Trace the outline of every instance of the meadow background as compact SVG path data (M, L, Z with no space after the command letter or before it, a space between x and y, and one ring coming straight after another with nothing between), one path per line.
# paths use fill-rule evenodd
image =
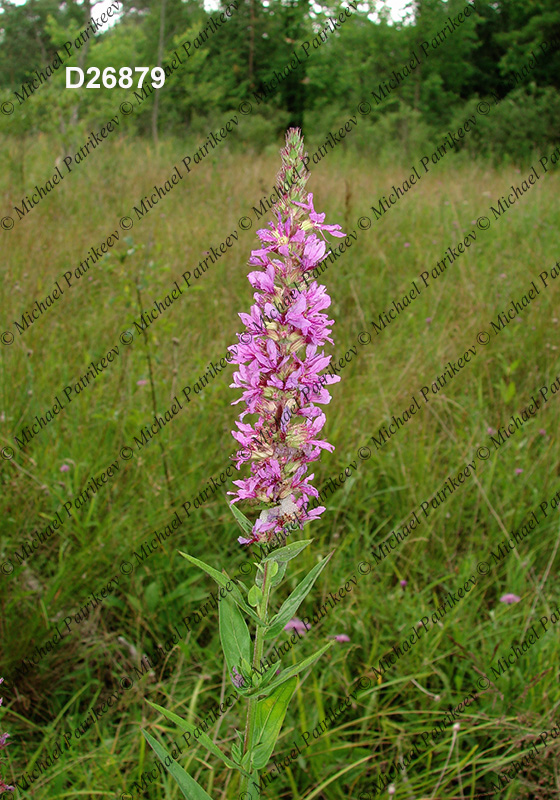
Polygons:
M343 143L313 168L308 187L328 221L358 234L356 243L323 274L331 297L336 359L356 345L358 354L333 390L325 432L337 448L316 466L316 486L339 474L381 427L418 397L423 409L349 478L308 532L315 542L292 565L283 595L327 552L335 553L298 614L311 617L387 536L489 444L491 454L472 478L426 519L285 657L285 664L310 654L335 634L345 634L298 689L274 757L278 763L298 743L303 752L263 793L269 799L370 800L378 776L418 741L422 756L394 779L397 800L462 800L492 794L497 775L559 721L558 629L555 625L506 674L482 690L476 682L544 615L551 617L560 596L557 578L558 514L551 504L559 489L558 403L555 395L497 452L488 437L560 375L557 280L497 336L489 324L560 258L559 173L553 168L495 222L490 208L560 144L557 53L521 87L508 90L508 74L539 42L560 33L560 13L552 2L479 4L478 15L379 108L363 118ZM12 735L1 775L11 784L47 757L67 733L73 744L21 797L46 798L179 798L179 791L167 775L153 780L143 792L133 785L156 762L140 731L145 728L171 748L180 734L144 701L149 699L200 723L233 688L224 672L215 612L186 632L181 620L205 602L214 585L177 554L181 549L235 575L249 560L223 495L214 495L186 521L182 506L222 473L233 451L231 366L213 380L146 446L125 463L118 451L227 351L241 329L237 314L252 304L246 259L256 242L254 206L271 191L286 125L302 124L309 154L339 127L389 72L407 62L408 50L464 7L463 3L418 2L404 23L390 24L381 9L365 3L309 60L307 71L244 119L236 130L126 235L12 345L1 347L0 445L16 452L1 462L2 502L1 562L13 561L14 573L0 576L1 675L5 676L0 730ZM320 25L333 4L239 2L239 11L161 91L157 111L149 98L52 193L2 237L2 330L6 330L111 231L126 214L207 138ZM55 159L73 152L133 95L124 90L71 93L58 75L0 122L2 217L54 172ZM156 0L148 6L126 4L117 24L90 44L84 65L155 64L206 24L200 4ZM41 2L2 6L0 59L5 103L52 51L84 27L84 5ZM381 219L362 232L357 221L419 162L485 98L492 106L459 153L450 153ZM240 242L128 347L119 343L120 334L234 229ZM370 324L474 227L481 214L491 218L491 228L379 336ZM552 800L560 791L559 742L549 735L546 749L500 793L504 800ZM21 567L12 554L119 456L120 470L95 498ZM379 680L378 660L472 575L483 560L491 567L470 593ZM117 343L119 358L21 451L13 438ZM116 574L119 588L27 675L16 676L22 660ZM192 745L179 761L216 798L238 798L238 785L210 753ZM489 554L544 501L549 501L548 518L497 566ZM301 734L312 731L364 677L370 683L339 722L304 750ZM425 406L418 392L475 343L476 358ZM422 748L420 736L473 691L480 697L437 742ZM177 512L184 524L140 565L132 554ZM230 742L245 720L236 705L211 728L215 740ZM115 690L120 699L78 740L71 733ZM163 660L156 655L176 627L184 635ZM499 601L506 592L522 598L510 606ZM251 216L252 230L240 231L238 219ZM155 665L138 678L145 654ZM475 342L484 330L491 334L487 347ZM360 332L372 334L371 344L357 344ZM128 576L119 569L125 561L135 566Z

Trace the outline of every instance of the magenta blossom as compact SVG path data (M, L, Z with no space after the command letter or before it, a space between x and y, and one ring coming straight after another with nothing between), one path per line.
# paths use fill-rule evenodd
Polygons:
M521 598L518 596L512 593L506 593L500 598L500 602L502 602L506 604L510 604L519 602Z
M296 630L300 634L305 634L309 629L308 625L298 618L293 618L284 626L284 630Z
M243 688L245 685L245 679L242 674L238 672L234 665L233 669L232 680L234 685L238 688Z
M257 232L262 246L252 252L249 263L260 268L249 273L248 279L255 290L251 313L239 313L247 332L238 335L240 343L233 348L232 362L240 365L231 385L242 390L242 396L233 403L245 402L232 435L241 447L234 456L237 470L246 462L251 462L251 476L232 482L237 486L232 504L245 499L263 510L254 524L251 538L238 538L241 543L265 542L295 523L302 529L305 522L319 517L325 509L321 506L308 511L310 499L319 495L311 484L314 474L307 474L309 464L319 458L322 450L331 451L335 448L320 435L327 419L317 404L328 404L331 398L326 386L341 380L338 376L322 374L332 360L321 349L327 342L332 343L331 330L333 323L324 312L332 303L325 289L308 275L327 255L323 232L342 237L340 225L324 225L325 215L317 213L313 206L313 195L304 191L307 177L299 174L305 156L300 130L291 128L286 135L286 147L281 151L282 169L277 178L279 199L276 220ZM256 421L244 422L246 415L256 415Z
M350 637L346 634L336 634L338 635L334 635L334 639L338 642L351 642Z

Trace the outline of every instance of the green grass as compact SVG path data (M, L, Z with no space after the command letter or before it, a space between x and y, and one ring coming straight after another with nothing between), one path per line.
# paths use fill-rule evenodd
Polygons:
M476 682L558 602L556 558L558 516L551 503L559 487L558 404L554 396L496 452L487 431L505 424L559 375L557 281L497 335L489 323L557 260L559 175L550 172L501 217L402 314L377 336L370 323L473 229L473 222L529 171L446 159L368 231L359 231L357 220L410 173L408 162L389 167L345 153L331 155L314 169L308 186L328 220L358 234L356 243L323 275L331 297L336 359L355 346L357 353L332 391L325 431L337 449L315 468L317 487L357 460L357 470L326 503L328 511L307 531L316 541L291 566L283 595L327 552L336 551L298 615L311 617L369 559L375 568L286 655L286 664L311 654L336 633L348 633L351 643L337 643L296 691L274 759L279 762L298 744L302 751L263 792L266 798L343 800L371 792L375 778L419 742L420 758L394 779L398 798L469 799L491 790L489 781L555 722L559 697L557 629L553 626L510 670L481 693ZM128 233L25 333L2 351L2 446L15 446L15 459L2 462L2 562L11 557L16 571L1 579L4 707L2 726L13 738L3 774L12 784L62 742L62 756L21 796L39 799L139 797L131 784L156 763L139 730L144 727L171 749L181 734L144 702L148 699L200 723L233 689L223 669L215 612L208 614L187 633L184 622L216 587L177 554L181 549L236 574L247 561L222 490L194 510L194 500L227 466L234 447L230 433L237 411L229 367L188 403L152 441L126 462L119 454L151 420L224 355L253 299L245 262L256 241L253 207L269 191L279 164L276 155L244 155L225 149L200 165ZM3 330L14 330L13 322L117 226L194 145L167 143L156 154L148 144L123 140L108 143L4 237ZM235 229L240 240L129 347L118 342L136 318ZM110 481L21 567L12 557L16 548L118 458L120 469ZM504 800L558 797L557 742L549 736L547 749L500 793ZM13 689L8 681L21 660L115 576L119 586ZM8 141L2 191L4 214L51 171L54 143L38 139L27 156L24 185L6 163L19 150ZM116 344L121 354L20 452L12 439ZM375 676L378 660L472 575L477 585L383 675ZM238 797L238 780L199 746L186 748L179 761L215 798ZM498 565L489 553L546 500L549 516ZM377 566L370 551L416 510L421 524ZM471 693L480 695L462 714L457 736L449 726L437 741L423 746L421 735ZM473 345L477 356L426 404L419 391ZM418 508L475 459L477 472L425 519ZM306 748L303 740L362 679L371 680L342 716ZM416 394L421 410L378 451L370 437L409 406ZM240 702L213 724L210 735L229 746L245 719ZM132 554L177 512L183 523L141 564ZM115 690L119 699L78 740L72 732ZM168 777L156 777L144 796L177 799L180 793ZM237 220L247 214L253 219L252 231L241 231ZM509 607L498 600L507 591L522 597ZM141 656L153 658L154 668L142 674ZM490 446L489 460L476 459L477 447ZM490 332L488 346L475 344L478 333ZM487 576L475 572L483 559L492 566ZM357 451L368 444L372 457L361 462ZM356 343L363 330L373 335L371 344ZM130 575L119 570L125 560L135 567ZM181 505L191 501L189 519ZM182 637L173 645L174 625Z

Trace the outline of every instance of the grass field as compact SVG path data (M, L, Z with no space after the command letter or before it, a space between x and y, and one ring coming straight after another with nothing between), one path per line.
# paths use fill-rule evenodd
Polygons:
M267 798L370 799L378 787L394 782L396 799L491 797L499 774L530 752L524 767L498 794L505 800L552 800L560 792L559 745L552 728L559 722L557 576L559 462L558 305L560 281L552 278L559 252L559 175L536 166L541 178L497 220L489 208L529 175L529 167L499 169L450 157L434 167L378 221L370 208L408 176L421 151L400 164L380 167L372 156L333 153L313 170L308 187L328 221L356 234L351 247L321 276L332 298L336 360L351 352L332 395L324 433L337 449L324 455L314 474L320 488L347 469L350 476L327 500L327 512L307 530L315 541L293 565L284 593L329 551L335 553L299 613L316 624L285 654L285 665L310 654L335 634L344 634L298 689L274 757L281 766L262 794ZM22 787L30 769L39 777L20 796L36 798L179 798L178 788L166 775L161 776L140 731L143 726L168 746L181 745L179 760L215 798L238 798L238 784L212 755L191 743L144 702L149 699L199 723L214 718L209 735L229 744L244 723L240 705L214 713L234 691L223 669L215 610L201 609L214 585L177 554L181 549L235 575L252 561L236 542L238 532L224 500L231 478L214 490L234 451L231 365L195 390L210 361L217 365L242 328L236 314L252 304L246 264L259 225L252 210L271 189L280 162L273 151L259 156L222 150L192 170L140 220L133 211L196 145L165 143L156 154L147 143L109 141L3 236L2 330L15 333L14 344L2 347L1 445L16 454L1 462L2 500L1 576L4 710L1 729L12 734L3 776ZM20 183L17 143L7 143L0 195L4 214L52 172L54 142L34 141ZM182 276L235 231L239 239L187 289ZM63 277L115 231L120 235L113 247L68 288ZM20 336L13 323L51 293L58 279L65 293ZM410 291L415 280L421 294L379 334L370 323ZM175 289L175 280L184 292L141 334L133 321ZM64 408L20 450L13 437L53 407L58 395ZM177 396L183 406L144 447L133 443L156 414L170 410ZM371 438L417 398L415 413L379 450ZM472 233L471 246L426 286L420 277ZM531 289L532 280L540 293L498 333L490 324ZM419 522L395 549L379 559L379 544L416 513ZM20 564L15 552L58 517L60 527ZM491 437L534 402L540 407L497 447ZM63 635L26 675L16 675L22 661L53 638L57 625ZM534 642L497 678L498 662L532 633ZM526 536L497 559L499 543L524 524ZM119 351L97 375L90 365L115 348ZM169 538L140 549L168 524ZM382 670L380 660L398 645L402 651ZM507 592L522 598L509 606L498 599ZM323 606L346 583L346 597ZM135 221L128 232L118 225L123 216ZM107 482L87 493L92 476ZM253 223L248 232L237 221L246 215ZM369 230L357 225L361 217L371 218ZM456 476L474 463L461 485ZM415 629L420 637L402 649ZM471 348L471 360L456 363Z

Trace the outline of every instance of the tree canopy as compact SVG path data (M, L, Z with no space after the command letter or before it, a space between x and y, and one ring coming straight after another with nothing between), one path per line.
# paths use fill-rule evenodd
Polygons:
M521 158L531 148L558 140L560 61L560 7L555 0L474 0L413 0L402 23L390 24L387 9L374 3L312 3L307 0L232 0L210 13L199 0L114 0L114 16L102 23L94 7L95 32L89 2L30 0L22 5L0 0L0 101L14 104L13 112L1 118L4 133L42 131L69 135L74 126L106 123L124 101L134 104L134 115L129 122L139 135L180 135L205 131L245 101L251 103L253 118L249 143L258 148L291 124L326 129L341 125L364 100L374 107L368 124L391 136L424 138L453 124L479 100L494 97L490 136L478 147ZM98 90L65 88L65 66L97 69L160 65L167 72L164 88L144 93L121 87ZM51 69L42 81L38 72Z

